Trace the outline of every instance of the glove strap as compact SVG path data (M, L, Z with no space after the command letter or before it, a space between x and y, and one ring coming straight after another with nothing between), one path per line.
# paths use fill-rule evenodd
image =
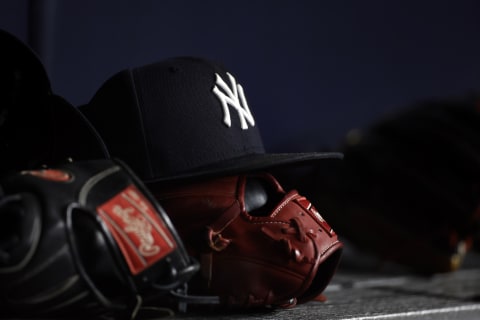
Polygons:
M210 296L188 295L188 285L186 282L183 286L171 291L170 293L178 302L178 311L183 313L187 312L187 307L189 304L194 305L220 305L220 300L218 296Z

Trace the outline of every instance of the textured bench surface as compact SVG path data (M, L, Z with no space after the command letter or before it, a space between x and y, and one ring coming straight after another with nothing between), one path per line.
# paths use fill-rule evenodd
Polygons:
M176 315L175 318L182 319L272 319L281 320L304 319L361 320L405 319L414 320L419 319L472 320L480 319L480 256L471 253L462 269L455 272L424 277L413 274L395 267L384 266L376 271L370 261L357 266L351 265L352 256L347 256L345 261L324 293L327 298L326 302L310 302L291 309L277 310L267 313L219 313L201 314L189 313Z

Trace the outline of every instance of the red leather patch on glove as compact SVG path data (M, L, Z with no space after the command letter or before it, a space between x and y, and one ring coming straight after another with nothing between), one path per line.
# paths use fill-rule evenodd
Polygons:
M32 170L22 171L21 174L27 174L38 177L43 179L48 180L59 182L68 182L72 180L72 175L67 172L63 170L55 169L42 169L40 170Z
M132 274L136 275L143 271L170 253L176 248L176 244L169 230L162 220L154 207L135 186L131 185L97 208L98 213L109 229L120 249L127 263Z

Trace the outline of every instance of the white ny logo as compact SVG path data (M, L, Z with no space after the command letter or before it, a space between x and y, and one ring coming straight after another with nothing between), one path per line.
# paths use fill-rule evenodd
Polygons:
M236 83L236 81L232 75L227 72L230 82L231 88L225 83L218 73L215 73L216 77L216 84L213 90L215 94L219 99L222 105L224 113L224 117L223 121L227 127L231 127L231 122L230 111L228 107L229 105L236 109L238 113L240 120L241 128L244 130L248 129L247 120L252 128L255 124L254 118L251 113L245 98L243 89L241 85ZM219 87L224 90L222 92Z

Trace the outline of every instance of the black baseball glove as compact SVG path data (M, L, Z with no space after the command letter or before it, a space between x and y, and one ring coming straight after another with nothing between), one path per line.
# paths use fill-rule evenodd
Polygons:
M96 316L134 319L139 310L162 307L171 297L170 292L183 286L198 269L198 264L188 256L178 235L167 215L132 172L121 162L114 160L95 160L62 165L54 168L23 171L1 179L0 211L0 318L19 317L77 317Z

